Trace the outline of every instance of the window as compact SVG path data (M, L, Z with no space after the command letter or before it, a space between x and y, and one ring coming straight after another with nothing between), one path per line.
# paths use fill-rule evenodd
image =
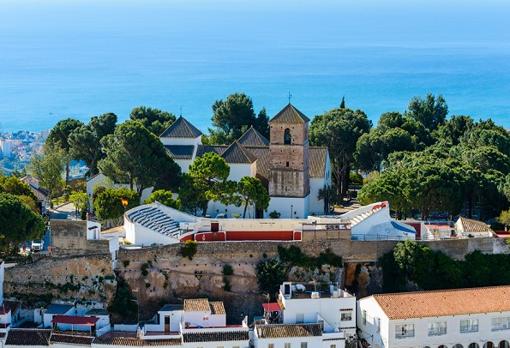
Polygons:
M377 328L377 332L380 332L380 322L381 322L380 318L376 318L375 321L376 326Z
M274 348L274 344L270 343L269 345L268 343L268 348Z
M399 339L401 338L405 338L414 337L414 324L402 324L400 325L396 325L395 328L395 338Z
M330 345L330 348L336 348L336 346L337 345L334 344Z
M284 343L284 348L291 348L291 343Z
M351 321L352 319L352 312L348 311L350 312L342 312L341 315L341 321Z
M301 348L307 348L308 347L307 342L301 342Z
M509 330L510 328L510 317L501 317L499 318L493 318L492 321L492 331Z
M363 325L366 325L367 323L367 315L366 310L363 310L362 313L362 317Z
M447 332L447 323L445 322L432 322L434 323L429 323L428 328L428 336L436 336L445 335Z
M287 145L291 144L292 142L292 137L290 131L291 130L287 128L286 130L285 128L284 135L284 144Z
M286 165L286 167L289 167L290 164L287 160Z
M478 332L479 330L479 324L478 319L466 319L460 321L460 332L463 333L467 333Z

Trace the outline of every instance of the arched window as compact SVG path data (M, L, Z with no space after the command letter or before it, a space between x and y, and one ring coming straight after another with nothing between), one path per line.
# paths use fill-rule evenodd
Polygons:
M486 342L483 346L483 348L495 348L495 346L493 342L490 341Z
M288 129L287 127L284 132L284 144L286 144L287 145L292 143L292 137L290 131L289 127Z
M452 347L455 348L463 348L463 345L461 344L456 344Z
M469 344L468 348L480 348L478 344L476 343L473 343Z
M437 348L447 348L447 346L445 345L441 345Z
M502 341L500 341L499 344L499 348L510 348L510 343L508 341L504 340Z

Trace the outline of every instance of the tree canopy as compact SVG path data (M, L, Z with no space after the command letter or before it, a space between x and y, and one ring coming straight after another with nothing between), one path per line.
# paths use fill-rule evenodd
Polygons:
M268 138L269 134L268 119L265 108L261 109L258 115L255 114L253 103L250 97L243 93L235 93L230 95L224 100L217 100L212 107L213 112L212 121L214 128L209 130L210 135L206 142L213 144L229 144L240 137L251 125L263 135Z
M132 120L141 122L145 128L147 128L151 132L158 137L176 120L176 116L174 114L154 108L144 106L140 106L132 109L130 115L130 119Z
M101 139L107 135L111 134L114 132L117 120L117 116L112 113L107 113L102 115L92 117L89 124L80 126L72 131L69 136L68 142L70 146L70 152L73 159L84 160L89 169L89 174L93 175L98 173L97 162L104 157L101 147Z
M99 161L98 166L102 173L103 173L117 183L128 183L131 189L135 189L140 195L144 188L154 186L163 175L168 175L171 171L175 177L179 176L180 168L172 159L158 138L146 128L139 121L128 121L116 127L113 134L106 135L101 142L106 157Z
M412 98L408 106L408 110L406 111L406 115L422 123L427 129L432 130L436 129L445 122L448 111L448 107L444 98L440 95L437 97L429 93L424 99L417 97Z
M322 115L318 115L312 120L310 128L310 141L312 145L324 146L328 147L331 159L334 184L341 198L347 191L350 169L353 164L357 141L361 136L369 131L371 127L371 123L364 112L360 110L354 110L343 108L338 108L329 111Z
M14 245L27 240L31 240L41 238L45 227L42 217L31 209L30 207L23 203L22 199L14 195L6 193L0 193L0 247L5 251L16 246Z
M82 126L84 126L82 122L78 120L69 118L56 122L58 123L51 129L46 142L51 148L60 148L65 156L65 183L67 184L69 180L70 163L72 155L71 154L71 146L69 142L69 138L71 133Z
M248 206L252 205L259 209L265 210L269 205L270 198L267 190L259 179L255 177L242 177L238 184L238 189L239 199L242 206L244 206L243 213L243 218L246 218L246 213Z
M66 166L66 157L63 150L59 148L53 148L46 143L41 154L35 154L31 159L28 169L33 176L39 180L41 186L48 190L50 197L54 198L55 197L62 193L64 186L63 174Z
M207 206L209 200L215 200L220 201L225 189L224 185L230 173L230 168L224 159L216 153L209 152L201 156L196 158L190 166L188 173L196 190L203 192L204 195L201 200L203 204L202 209L204 215L206 214Z
M135 191L125 188L110 188L98 187L93 195L93 201L94 211L98 219L103 221L110 219L115 219L121 217L125 211L131 209L139 204L139 197ZM127 206L123 207L123 201L127 202Z
M157 201L158 202L169 207L176 208L174 209L179 209L180 207L180 203L178 200L174 199L173 193L171 191L163 190L157 190L153 192L152 192L148 198L144 201L145 204L149 204Z

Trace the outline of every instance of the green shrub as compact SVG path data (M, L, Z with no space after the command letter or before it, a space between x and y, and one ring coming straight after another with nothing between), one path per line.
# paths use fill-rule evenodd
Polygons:
M223 267L222 272L224 276L230 276L234 274L233 269L231 265L229 264L225 264Z
M287 276L287 271L286 266L277 259L270 259L268 260L264 260L258 263L256 267L257 276L257 280L259 285L260 290L269 294L273 298L275 298L281 284L286 280Z
M196 242L192 240L188 240L183 244L182 244L180 249L180 253L182 257L188 257L190 261L196 253L197 251L197 242Z
M273 211L269 213L269 217L273 219L277 219L280 218L281 214L279 212L275 210L276 211Z
M147 263L143 263L145 264L142 264L141 268L141 272L144 277L148 275L149 264Z

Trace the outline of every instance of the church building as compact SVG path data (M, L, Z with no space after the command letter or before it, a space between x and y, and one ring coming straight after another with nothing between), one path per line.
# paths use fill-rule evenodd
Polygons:
M327 148L310 146L308 139L309 118L289 103L269 121L270 135L269 140L252 127L230 145L203 145L201 141L202 132L181 116L167 129L161 134L160 139L171 156L181 168L182 172L187 172L193 160L207 152L214 152L223 157L230 167L229 180L239 181L244 176L257 176L267 188L271 199L267 211L256 211L255 207L250 207L247 217L268 217L270 213L275 212L282 218L305 218L309 215L321 215L326 213L325 201L319 198L319 190L331 184L331 175L329 154ZM221 214L231 217L242 214L242 207L226 206L218 202L210 202L207 213L213 218Z

